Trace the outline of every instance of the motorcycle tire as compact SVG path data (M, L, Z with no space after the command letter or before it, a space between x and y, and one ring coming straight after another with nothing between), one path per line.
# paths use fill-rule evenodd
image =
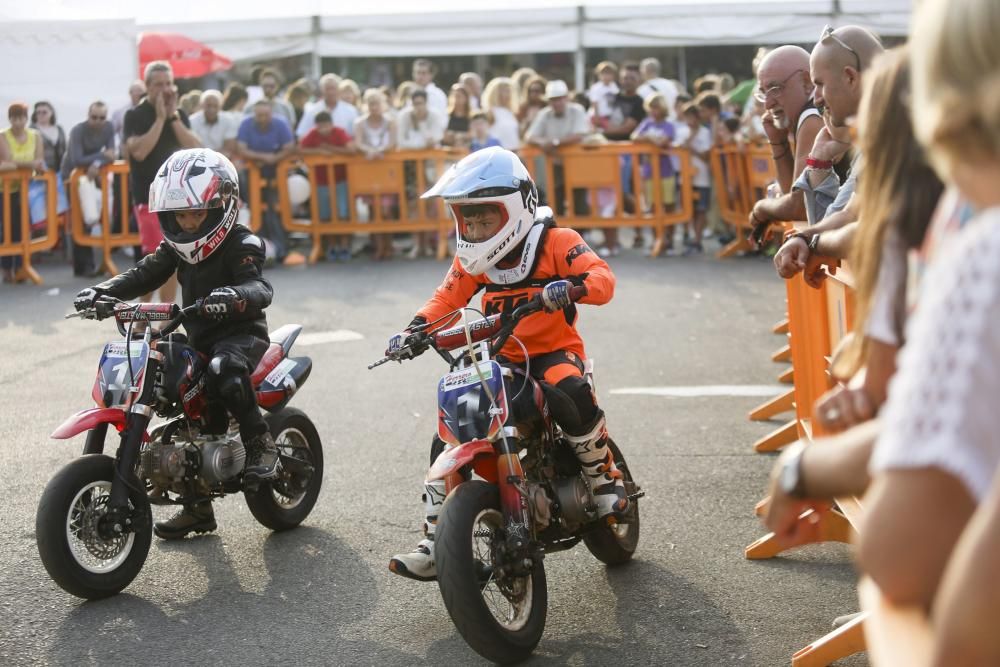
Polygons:
M317 429L305 413L293 408L285 408L276 413L266 414L265 420L281 454L306 460L314 469L304 482L281 479L260 484L256 490L244 492L247 504L252 514L259 523L274 531L282 531L296 527L307 518L316 503L322 483L323 469L323 454L321 441Z
M584 541L588 549L597 559L610 566L622 565L630 561L637 547L640 533L639 511L638 500L631 500L631 506L628 512L629 523L622 523L613 527L605 526L584 535ZM611 450L617 467L622 472L627 490L631 493L635 488L631 473L617 445L609 439L608 445Z
M116 478L115 463L110 456L90 453L74 460L61 469L48 483L41 498L36 515L36 541L42 563L53 580L65 591L80 598L95 600L115 595L128 586L138 574L147 558L152 536L152 513L141 483L132 475L129 480L129 503L135 511L134 529L113 540L102 539L94 530L101 515L99 508L108 501L112 482Z
M469 646L485 658L496 663L507 664L521 661L529 657L539 642L544 630L547 612L547 586L543 563L537 563L528 575L511 581L522 588L518 609L502 591L510 586L484 573L492 570L493 562L485 563L475 556L485 554L474 547L477 538L504 526L497 486L475 479L461 484L447 498L441 510L434 538L437 578L441 594L452 621ZM489 604L502 605L501 599L509 604L511 612L502 624ZM489 576L484 585L483 576Z

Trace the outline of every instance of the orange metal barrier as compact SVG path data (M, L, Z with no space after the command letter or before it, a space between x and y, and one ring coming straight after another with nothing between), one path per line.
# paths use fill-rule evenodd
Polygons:
M437 234L437 257L442 260L447 253L447 239L453 225L439 201L420 201L419 196L433 185L431 177L436 178L443 174L448 165L464 156L443 150L392 152L377 160L369 160L361 156L308 156L287 159L278 164L275 179L278 196L278 209L285 231L309 234L313 240L309 263L316 263L322 254L322 237L362 233L429 232ZM288 178L292 170L303 166L310 184L309 219L295 219L288 188ZM326 175L329 219L321 219L317 175ZM256 195L256 205L252 200L251 209L255 224L259 225L261 210L259 189L254 187L251 175L251 193ZM346 181L346 206L338 198L336 183L339 170ZM370 211L370 220L360 220L357 202L363 200ZM347 218L342 218L337 210L346 207Z
M85 226L79 196L80 185L79 180L87 175L87 170L83 168L74 169L67 184L70 203L70 226L73 242L79 246L101 248L100 271L116 276L120 272L112 257L113 248L136 246L140 244L139 234L129 230L130 213L129 164L125 161L117 161L100 167L98 181L101 190L100 235L91 237ZM120 210L121 229L117 231L112 230L112 205ZM120 196L119 201L113 201L113 188L112 181L118 179Z
M15 281L30 280L36 284L42 284L43 280L31 264L31 256L35 253L50 250L58 243L59 217L57 211L57 181L55 172L47 171L33 175L31 169L18 169L0 173L0 199L2 199L2 234L0 242L0 256L9 257L21 257L22 263L15 276ZM46 223L44 233L33 236L31 224L28 192L31 180L44 181L47 185L46 210ZM13 197L17 197L20 209L20 220L12 220ZM19 227L20 231L20 240L13 240L13 231ZM11 192L11 188L17 185L17 192Z
M549 203L556 210L556 172L560 172L566 212L556 217L561 225L574 228L653 227L660 242L666 226L687 223L693 218L693 191L691 181L692 170L689 151L675 148L664 150L651 145L625 142L592 145L579 144L560 148L549 155L532 145L519 149L519 154L537 184L544 185ZM674 156L680 159L680 182L673 211L665 211L662 198L660 156ZM586 210L577 210L577 192L586 192ZM644 161L650 166L650 179L643 179L640 168ZM632 195L626 196L623 179L627 175ZM623 167L629 156L632 160L627 169Z

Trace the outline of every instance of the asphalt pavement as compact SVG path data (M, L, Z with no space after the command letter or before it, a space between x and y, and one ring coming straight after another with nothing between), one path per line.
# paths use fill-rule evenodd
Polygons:
M435 421L435 383L446 368L435 355L367 371L366 364L380 357L387 337L405 325L444 275L446 264L430 260L361 261L268 271L277 295L268 315L271 328L295 321L319 337L295 350L314 359L313 374L291 403L312 416L322 438L326 461L323 490L313 513L300 528L276 535L255 522L240 496L217 501L218 533L171 543L155 540L144 568L126 592L105 601L85 603L61 591L48 577L39 559L34 536L35 509L45 484L58 469L80 453L83 437L56 442L47 436L72 412L91 406L90 390L102 344L117 337L113 324L64 320L74 294L88 283L55 264L42 265L45 286L0 286L0 563L0 665L110 665L180 664L483 665L453 628L435 585L402 579L387 571L388 558L419 540L421 486ZM612 432L643 489L641 540L633 563L608 570L582 546L546 558L549 604L546 632L530 665L776 666L789 664L792 653L828 631L833 617L856 610L855 574L845 545L813 545L763 563L744 560L743 548L764 533L753 513L774 458L753 453L750 443L780 423L749 423L745 414L764 398L733 395L676 397L612 393L627 387L678 387L773 385L781 368L769 359L782 342L770 329L784 312L784 289L767 260L668 257L655 260L630 252L611 261L618 278L616 298L604 308L582 307L580 327L596 365L597 390ZM865 665L863 655L836 664Z

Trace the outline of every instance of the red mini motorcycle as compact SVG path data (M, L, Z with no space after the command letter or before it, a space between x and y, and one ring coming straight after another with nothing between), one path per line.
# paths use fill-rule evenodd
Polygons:
M414 358L432 348L449 364L450 370L438 383L439 444L444 447L429 470L427 480L445 480L447 497L439 514L434 540L438 585L451 619L467 643L483 657L504 664L526 659L541 639L547 614L547 589L543 559L546 554L570 548L582 540L594 556L610 566L629 562L639 541L639 498L643 496L616 444L608 442L632 503L625 521L611 525L598 520L591 490L574 453L551 416L547 396L550 388L530 377L530 370L501 365L495 358L521 319L543 309L539 296L507 314L495 315L428 334L440 322L454 321L461 310L418 329L369 369L387 362ZM575 287L569 295L575 301L583 296L585 288ZM586 375L592 384L590 364Z
M36 514L36 540L42 562L52 579L67 592L89 600L115 595L131 583L144 564L151 543L152 525L151 505L185 505L243 491L252 514L262 525L277 531L295 527L307 517L317 500L322 480L323 451L317 430L305 413L285 406L310 374L312 363L308 357L288 357L301 325L285 325L272 333L267 351L251 377L259 405L269 413L265 417L279 450L282 471L278 478L249 489L243 482L244 451L237 426L220 404L209 399L205 391L206 357L186 344L186 337L175 332L186 316L199 310L200 302L183 309L173 304L129 304L103 296L89 309L67 316L99 320L113 317L124 340L105 344L92 393L96 406L74 414L53 432L52 438L67 439L87 431L83 455L63 467L46 486ZM121 435L114 458L103 453L109 424ZM131 336L134 322L144 322L147 328L141 338ZM154 415L164 419L150 429ZM158 331L149 323L163 323Z

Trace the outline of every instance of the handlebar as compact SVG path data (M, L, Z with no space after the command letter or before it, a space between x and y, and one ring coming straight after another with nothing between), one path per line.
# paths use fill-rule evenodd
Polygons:
M469 337L473 343L493 339L490 345L490 355L494 356L507 342L520 320L529 315L542 311L544 307L539 293L509 313L503 313L477 320L468 324ZM429 333L421 329L409 334L398 350L387 352L385 357L368 366L369 370L388 362L415 358L432 347L441 354L462 347L468 343L465 326L461 325ZM578 285L570 288L569 295L572 302L577 302L587 294L586 287Z
M94 303L94 307L66 315L66 319L74 318L89 319L98 321L114 317L119 331L124 336L128 335L126 324L133 321L152 322L166 322L165 326L158 330L150 330L151 338L156 339L162 338L176 330L188 315L195 313L201 308L201 298L183 309L173 303L129 303L110 297L100 297Z

